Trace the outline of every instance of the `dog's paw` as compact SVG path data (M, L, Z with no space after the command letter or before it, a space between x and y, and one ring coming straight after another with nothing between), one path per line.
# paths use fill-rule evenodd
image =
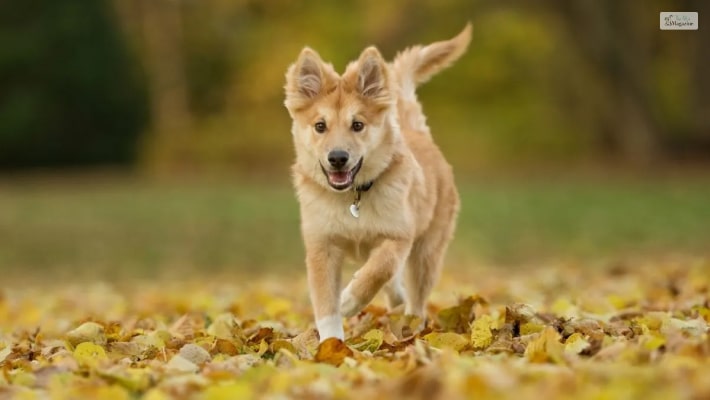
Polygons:
M332 315L320 319L316 321L316 327L318 331L320 340L322 343L325 339L333 337L344 341L344 333L342 320L339 315Z
M343 316L350 317L355 315L364 308L365 304L353 295L351 290L349 286L343 290L341 295L340 306L340 310Z

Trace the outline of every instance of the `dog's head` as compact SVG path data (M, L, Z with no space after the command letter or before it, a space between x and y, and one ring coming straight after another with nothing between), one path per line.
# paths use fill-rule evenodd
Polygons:
M393 136L398 135L394 113L394 96L389 67L376 48L370 47L363 51L358 60L348 66L342 76L337 75L331 64L324 63L318 54L310 48L303 49L296 62L290 66L286 75L286 106L293 120L292 130L296 151L296 166L298 170L309 175L316 181L337 191L344 191L372 180L385 169L390 161Z

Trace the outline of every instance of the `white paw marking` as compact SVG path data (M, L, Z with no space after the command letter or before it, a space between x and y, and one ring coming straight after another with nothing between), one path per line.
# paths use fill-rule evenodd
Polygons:
M339 315L335 314L335 315L326 316L316 321L316 326L319 333L320 341L322 342L326 339L332 337L344 340L344 333L342 319Z

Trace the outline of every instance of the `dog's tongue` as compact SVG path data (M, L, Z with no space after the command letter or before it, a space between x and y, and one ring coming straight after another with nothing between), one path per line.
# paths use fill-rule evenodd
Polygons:
M336 185L340 185L348 183L350 179L349 174L350 176L349 171L333 171L328 173L328 176L331 183Z

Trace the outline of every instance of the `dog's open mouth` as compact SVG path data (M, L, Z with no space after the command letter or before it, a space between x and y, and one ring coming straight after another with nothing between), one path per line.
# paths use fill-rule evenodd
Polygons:
M344 190L348 188L353 185L355 177L359 171L361 167L363 162L363 157L358 162L352 169L348 170L326 170L321 164L321 168L326 177L328 182L331 187L337 190Z

